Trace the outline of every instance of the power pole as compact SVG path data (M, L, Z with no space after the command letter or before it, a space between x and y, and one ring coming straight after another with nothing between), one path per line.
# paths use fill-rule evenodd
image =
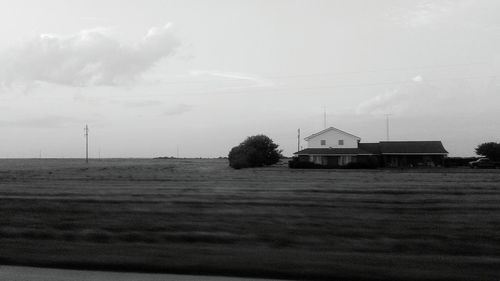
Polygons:
M84 130L84 134L86 141L86 163L88 163L88 141L89 129L87 124L86 123Z

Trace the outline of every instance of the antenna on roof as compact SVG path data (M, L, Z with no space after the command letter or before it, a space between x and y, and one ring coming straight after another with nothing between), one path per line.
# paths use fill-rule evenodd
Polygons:
M86 123L84 130L84 135L86 139L86 163L88 163L88 141L89 129L87 124Z
M324 129L326 129L327 123L326 107L327 106L324 106Z
M389 135L389 116L393 115L391 114L385 114L386 118L386 140L388 141L390 140Z
M300 151L300 127L298 130L298 142L297 151Z

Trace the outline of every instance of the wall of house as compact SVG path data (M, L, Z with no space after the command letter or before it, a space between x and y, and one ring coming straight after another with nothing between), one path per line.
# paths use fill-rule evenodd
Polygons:
M307 141L308 145L308 148L358 148L358 140L356 137L334 130L330 130L318 136L312 138ZM343 145L339 145L339 140L343 140ZM325 140L324 145L322 144L321 140Z

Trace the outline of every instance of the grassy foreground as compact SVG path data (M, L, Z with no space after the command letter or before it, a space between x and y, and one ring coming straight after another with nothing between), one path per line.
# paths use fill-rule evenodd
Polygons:
M500 170L435 169L429 170L292 170L282 166L259 169L231 170L225 160L159 160L122 159L95 161L87 166L80 160L0 160L0 263L120 270L267 277L296 279L353 280L498 280L500 276Z

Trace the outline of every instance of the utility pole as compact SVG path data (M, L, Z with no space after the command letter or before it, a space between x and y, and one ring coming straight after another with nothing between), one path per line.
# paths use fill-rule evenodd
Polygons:
M86 141L86 163L88 163L88 141L89 129L87 124L86 123L84 130L84 134Z
M300 151L300 127L298 130L298 142L297 151Z
M385 114L386 118L386 140L388 141L390 140L389 135L389 116L393 114Z

